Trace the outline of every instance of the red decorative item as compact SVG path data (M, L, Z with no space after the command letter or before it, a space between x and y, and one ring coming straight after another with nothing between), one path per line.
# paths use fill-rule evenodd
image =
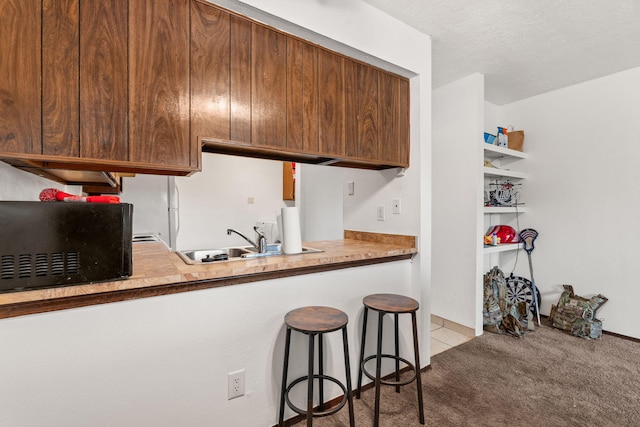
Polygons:
M120 201L119 197L115 196L79 196L63 192L53 188L48 188L41 191L39 198L42 201L54 201L77 202L102 203L118 204Z
M495 234L498 237L501 244L508 243L516 243L520 241L520 239L517 233L511 226L503 225L497 225L489 228L484 236L491 236Z

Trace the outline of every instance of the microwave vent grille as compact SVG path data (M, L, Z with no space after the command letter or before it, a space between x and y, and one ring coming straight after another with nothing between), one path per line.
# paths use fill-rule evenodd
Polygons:
M60 276L68 276L80 274L80 259L79 252L56 252L51 254L44 253L30 254L8 255L2 255L0 258L0 280L27 279L35 277Z
M31 258L32 260L31 254L19 254L19 271L18 278L27 278L31 277L32 273L31 274L32 268L32 263Z
M2 255L0 262L0 280L4 280L13 279L14 275L14 264L15 264L13 255Z
M62 253L54 253L52 254L51 255L51 275L55 276L59 276L63 275L64 271L64 258Z
M40 254L36 254L36 265L35 269L37 278L38 277L46 277L48 273L48 257L46 253L38 253Z
M78 274L79 272L79 256L78 252L67 252L67 264L66 266L67 270L67 274L71 275Z

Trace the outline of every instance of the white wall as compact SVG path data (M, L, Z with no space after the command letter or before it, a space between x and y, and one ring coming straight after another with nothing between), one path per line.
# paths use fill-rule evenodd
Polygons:
M477 335L482 333L481 241L482 231L482 214L478 212L482 202L482 175L480 166L482 162L482 137L484 126L484 76L476 73L433 91L433 200L432 313L476 330Z
M312 241L342 239L344 235L343 208L343 172L342 168L304 164L297 164L296 177L300 189L296 193L296 203L299 207L302 237L303 241Z
M563 284L572 284L577 294L589 297L600 292L610 299L599 314L604 320L604 329L640 339L640 323L635 321L636 303L640 298L640 287L636 284L640 230L637 224L640 213L640 167L640 67L503 106L500 112L503 122L525 130L524 150L532 156L521 166L528 174L524 188L529 211L525 224L540 232L532 256L535 280L542 294L542 313L548 314L552 304L557 302ZM517 271L529 278L527 258L521 255Z
M501 127L508 126L508 124L504 124L500 122L500 107L485 100L484 105L484 114L485 118L484 127L484 131L493 135L497 135L497 128L499 124Z

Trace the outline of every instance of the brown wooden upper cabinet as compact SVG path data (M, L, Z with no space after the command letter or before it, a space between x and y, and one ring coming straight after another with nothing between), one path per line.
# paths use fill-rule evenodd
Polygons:
M341 55L213 5L194 1L192 17L192 138L201 137L205 142L204 151L370 168L409 167L409 83L407 79Z
M346 98L345 106L346 110L346 129L347 155L351 158L373 161L377 160L390 164L409 165L409 85L407 80L348 59L345 64Z
M123 171L185 175L199 169L200 151L198 142L189 136L190 106L190 79L189 46L190 0L32 0L1 0L0 11L4 23L0 43L0 51L8 54L0 64L0 157L20 166L21 159L26 165L96 170Z
M186 175L200 168L201 138L209 151L294 161L370 168L405 167L409 165L409 80L334 52L201 0L1 0L0 59L0 158L22 168L56 168Z

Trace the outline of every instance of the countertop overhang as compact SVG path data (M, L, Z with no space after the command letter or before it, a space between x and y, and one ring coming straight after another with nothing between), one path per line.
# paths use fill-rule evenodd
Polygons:
M38 313L170 294L293 276L409 259L417 253L415 237L373 233L346 231L344 240L305 242L304 245L319 249L324 252L228 261L195 265L188 265L175 253L170 251L164 243L145 243L133 244L133 274L129 279L123 280L11 292L0 294L0 319Z

